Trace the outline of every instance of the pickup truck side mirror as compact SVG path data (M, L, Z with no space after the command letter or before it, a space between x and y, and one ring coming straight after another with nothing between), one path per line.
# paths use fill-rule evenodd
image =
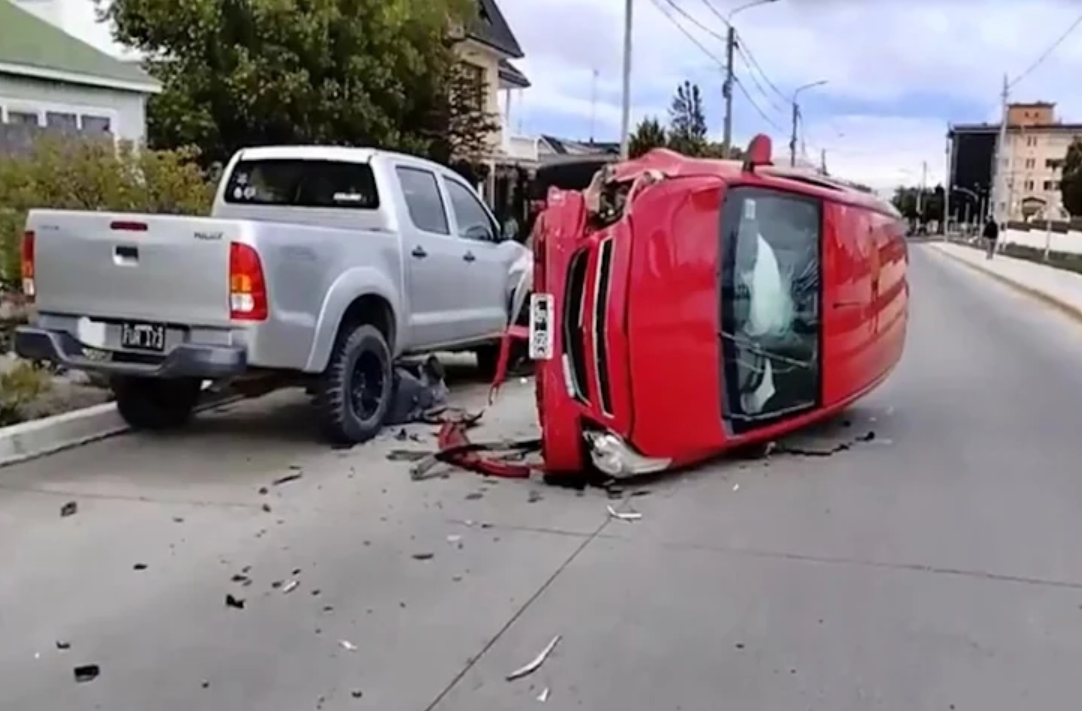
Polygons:
M468 239L478 241L494 241L496 236L492 234L490 229L483 225L475 224L467 228L465 232L465 237Z
M519 228L516 220L506 220L502 226L499 241L517 241Z

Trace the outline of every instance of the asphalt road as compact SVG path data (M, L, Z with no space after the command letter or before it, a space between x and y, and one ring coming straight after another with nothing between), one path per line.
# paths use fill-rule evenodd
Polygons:
M130 435L0 471L0 709L142 711L347 709L481 711L532 708L548 688L547 708L634 711L745 709L860 710L1069 708L1077 701L1082 644L1082 327L956 262L914 246L912 276L913 311L907 357L890 382L832 427L805 439L807 449L856 442L831 456L778 454L765 461L728 462L663 480L619 504L644 513L636 523L609 519L606 496L511 482L487 483L465 472L421 484L408 482L407 465L384 459L391 448L426 446L430 433L417 427L422 443L387 438L355 450L331 451L314 442L304 401L288 392L202 418L194 431L163 440ZM515 382L486 417L487 437L526 434L531 431L530 386ZM558 633L563 639L537 673L512 683L503 676L533 658ZM100 677L76 684L74 666L99 664ZM78 501L78 514L61 519L59 509L67 501ZM243 610L225 607L227 592L245 600ZM460 397L479 403L482 389L467 386ZM301 479L275 486L272 480L298 472ZM288 594L274 582L298 582Z

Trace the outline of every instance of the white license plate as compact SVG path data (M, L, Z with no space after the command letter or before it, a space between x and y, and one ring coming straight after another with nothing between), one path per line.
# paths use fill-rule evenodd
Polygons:
M552 360L554 346L553 342L554 338L552 327L553 306L554 302L552 294L544 293L535 293L530 295L529 329L529 357L533 360Z

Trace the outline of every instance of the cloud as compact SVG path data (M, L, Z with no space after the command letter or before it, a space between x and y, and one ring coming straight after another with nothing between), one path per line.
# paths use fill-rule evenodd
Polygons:
M943 179L945 163L945 136L948 123L998 121L999 94L1005 72L1016 78L1082 13L1082 5L1072 0L796 0L780 0L739 13L735 21L744 51L736 58L737 75L752 101L738 89L734 101L735 139L745 143L756 132L767 132L779 147L787 145L790 121L788 96L799 85L825 79L827 84L802 93L803 141L815 161L824 148L830 171L879 186L918 181L926 163L929 183ZM592 125L597 139L615 139L619 133L623 19L623 0L498 0L528 57L520 63L534 84L525 94L518 120L525 130L586 138ZM632 119L652 114L663 116L674 87L685 78L701 85L711 128L720 132L722 66L725 25L707 6L708 1L722 16L743 2L725 0L634 0ZM1023 77L1012 90L1012 99L1056 101L1061 119L1082 121L1082 95L1072 89L1082 70L1082 28L1034 70ZM674 24L684 26L713 58L686 37Z

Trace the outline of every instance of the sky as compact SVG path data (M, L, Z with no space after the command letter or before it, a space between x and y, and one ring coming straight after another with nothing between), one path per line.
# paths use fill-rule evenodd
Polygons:
M801 93L802 137L808 157L818 164L823 150L830 173L884 189L901 184L918 184L926 167L929 186L944 180L948 123L998 122L1004 73L1012 79L1011 101L1055 101L1060 120L1082 123L1082 27L1027 73L1082 12L1079 0L776 0L740 11L732 18L743 50L736 55L735 70L740 87L734 91L734 144L744 144L760 131L773 139L777 156L785 155L789 138L792 92L802 84L827 82ZM497 0L527 56L516 62L533 83L514 103L511 124L516 133L614 141L619 140L624 0ZM721 136L725 16L750 0L633 0L632 122L651 115L664 120L675 86L686 80L700 85L712 137ZM93 0L71 0L77 34L99 46L109 46L108 29L93 25Z

